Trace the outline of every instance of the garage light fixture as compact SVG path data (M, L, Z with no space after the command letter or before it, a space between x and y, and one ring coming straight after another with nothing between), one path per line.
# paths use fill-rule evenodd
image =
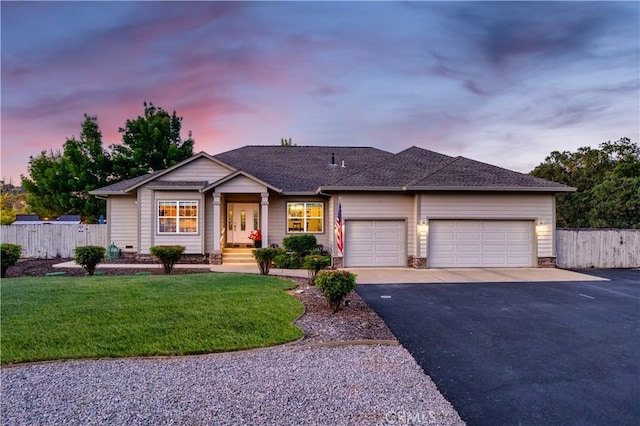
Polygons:
M424 235L426 235L428 231L428 225L426 221L424 220L422 220L418 225L418 230L419 234Z

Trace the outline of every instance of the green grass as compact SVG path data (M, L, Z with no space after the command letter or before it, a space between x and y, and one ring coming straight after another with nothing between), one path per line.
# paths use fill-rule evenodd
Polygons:
M65 277L33 277L3 279L1 283L1 349L0 360L2 364L45 360L109 357L191 354L231 351L274 345L294 340L302 336L302 331L291 323L303 312L303 304L283 291L294 286L292 282L272 277L236 274L191 274L181 275Z

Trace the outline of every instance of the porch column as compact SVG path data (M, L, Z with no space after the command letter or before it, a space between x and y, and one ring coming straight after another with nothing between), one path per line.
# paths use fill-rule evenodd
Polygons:
M214 253L220 253L221 249L221 193L213 193L213 233Z
M262 248L269 248L268 233L268 220L269 222L268 214L269 196L268 192L264 192L266 193L261 193L261 230L263 239L262 242Z

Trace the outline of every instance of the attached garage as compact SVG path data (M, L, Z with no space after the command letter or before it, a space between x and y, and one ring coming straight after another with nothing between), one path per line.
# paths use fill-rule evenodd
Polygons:
M433 268L442 267L530 267L534 266L534 245L535 237L534 222L530 220L430 220L429 225L429 248L428 265Z
M401 267L407 265L406 243L406 224L404 220L346 220L345 225L345 240L344 267Z

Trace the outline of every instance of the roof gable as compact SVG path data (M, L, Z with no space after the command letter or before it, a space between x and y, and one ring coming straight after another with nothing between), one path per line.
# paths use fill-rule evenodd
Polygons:
M266 189L269 188L276 192L282 192L281 189L275 187L257 178L242 170L239 170L226 176L219 180L208 185L200 190L203 192L226 185L233 182L236 185L247 187L248 186L252 186L255 191L256 186Z
M169 168L115 183L89 192L93 195L105 195L122 194L130 192L145 184L153 181L180 169L200 159L207 159L224 168L231 172L236 170L233 167L228 165L212 156L204 152L200 152L180 162ZM169 181L175 181L179 180L180 176L169 176L164 181L165 183ZM205 180L199 188L207 184L210 180ZM200 176L199 179L206 179L208 176ZM221 175L213 176L216 181ZM191 182L196 181L195 179L190 179ZM164 183L159 185L164 185Z

